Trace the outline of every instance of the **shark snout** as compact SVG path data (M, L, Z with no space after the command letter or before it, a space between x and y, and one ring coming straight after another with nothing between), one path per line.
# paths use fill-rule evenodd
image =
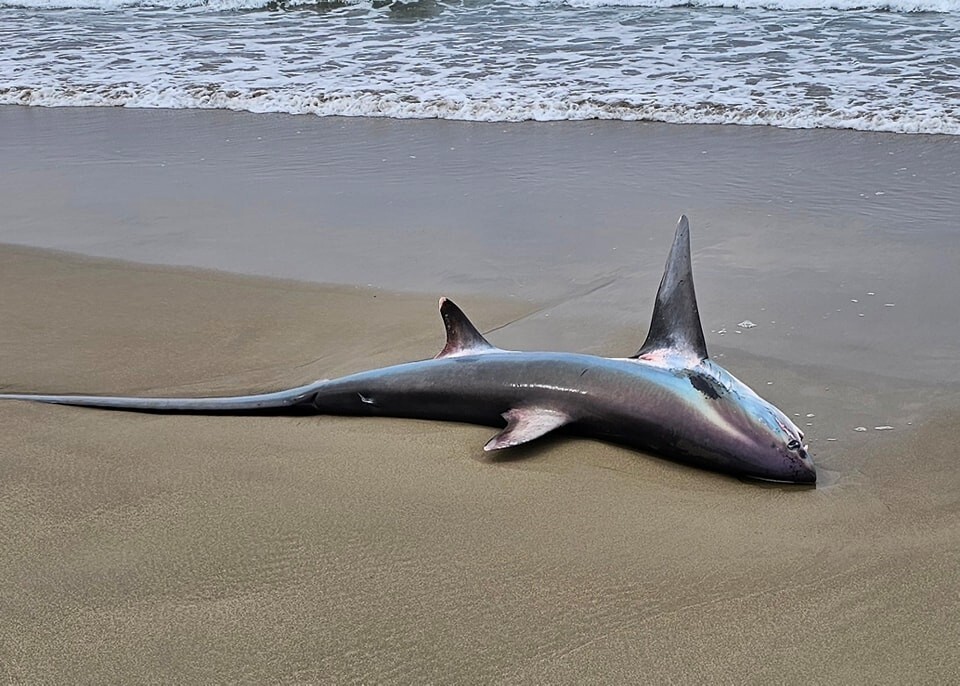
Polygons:
M812 459L805 449L789 450L780 452L774 457L768 453L766 459L757 464L750 476L759 480L785 483L813 485L817 480L816 470Z
M767 444L766 449L755 453L753 464L752 477L762 480L787 483L813 485L817 480L817 473L812 457L809 453L807 446L794 437L785 443L771 445Z
M793 467L792 471L795 476L794 482L798 483L812 484L816 483L817 479L816 469L812 459L805 446L797 451L792 457Z

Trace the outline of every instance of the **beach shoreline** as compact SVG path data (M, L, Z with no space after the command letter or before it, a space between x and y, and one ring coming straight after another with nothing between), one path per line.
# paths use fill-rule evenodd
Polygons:
M960 526L952 427L960 420L960 322L948 314L960 286L949 162L960 144L925 137L588 122L552 125L333 120L228 113L0 108L0 125L14 142L0 185L0 387L2 391L225 394L273 388L434 355L444 338L435 298L450 294L498 346L626 355L642 342L676 216L687 211L693 227L695 275L708 348L719 362L787 412L808 434L821 477L817 489L763 487L601 443L569 437L547 440L519 459L492 460L481 453L490 429L437 422L348 418L172 417L5 403L0 408L0 544L7 571L0 583L0 678L11 681L579 682L688 681L945 682L960 675L955 642Z

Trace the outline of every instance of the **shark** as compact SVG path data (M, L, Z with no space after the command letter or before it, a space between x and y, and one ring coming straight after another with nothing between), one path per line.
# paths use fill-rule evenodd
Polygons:
M410 418L462 422L496 427L500 430L484 445L484 451L496 451L526 444L557 430L569 431L684 463L748 479L809 485L816 483L816 470L802 431L781 411L708 357L693 281L689 220L681 215L658 290L647 337L635 355L619 358L562 352L531 352L504 350L492 345L451 299L441 297L439 307L446 333L445 345L434 358L379 368L273 392L221 397L135 397L65 394L3 393L0 399L157 413L246 414L309 414Z

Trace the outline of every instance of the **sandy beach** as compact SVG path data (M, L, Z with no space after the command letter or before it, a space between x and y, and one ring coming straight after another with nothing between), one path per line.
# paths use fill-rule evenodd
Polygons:
M711 356L793 417L807 433L821 479L815 489L757 485L594 441L560 436L496 460L482 452L489 428L433 422L316 417L202 417L143 415L7 402L0 405L0 681L14 683L948 683L960 679L960 478L954 438L960 418L959 138L830 131L603 122L501 124L326 118L188 111L0 107L4 152L0 182L0 391L216 395L276 388L436 354L443 342L436 297L449 294L502 347L630 355L642 341L676 218L690 216L700 310Z

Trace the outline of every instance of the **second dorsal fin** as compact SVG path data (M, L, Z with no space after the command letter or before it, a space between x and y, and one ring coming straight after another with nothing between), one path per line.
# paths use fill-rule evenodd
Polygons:
M685 215L680 218L657 295L653 314L647 338L641 348L634 356L639 358L669 354L679 355L697 362L708 357L707 351L699 315L693 280L688 219Z
M440 358L496 350L481 334L458 306L452 301L442 296L439 303L441 316L446 330L446 344L436 358Z

